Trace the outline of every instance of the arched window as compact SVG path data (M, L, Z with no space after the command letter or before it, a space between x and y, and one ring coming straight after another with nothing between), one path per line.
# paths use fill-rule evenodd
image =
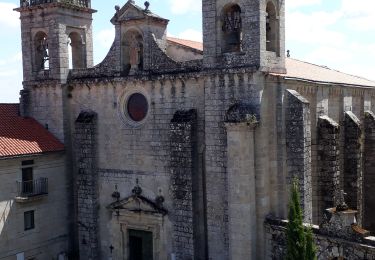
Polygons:
M279 40L279 24L278 20L275 5L270 0L267 4L266 11L267 15L266 20L266 50L269 51L279 53L279 48L278 44Z
M86 68L85 46L85 42L83 38L83 36L76 32L73 32L69 34L68 50L69 48L69 68L72 69Z
M34 40L34 49L35 53L34 58L34 70L37 71L45 70L49 70L49 56L48 41L47 34L43 32L39 32L35 35Z
M129 30L123 35L122 46L123 67L125 71L129 72L129 74L133 74L137 72L138 71L143 69L143 38L141 34L137 31L135 30Z
M241 12L241 8L235 4L225 7L223 11L223 18L222 16L223 23L222 27L223 35L223 52L238 52L242 51L242 27Z

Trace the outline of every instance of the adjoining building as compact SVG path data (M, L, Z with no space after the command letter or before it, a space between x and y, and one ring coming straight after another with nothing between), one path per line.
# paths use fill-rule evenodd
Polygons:
M375 259L374 240L365 229L375 231L375 198L371 190L375 182L375 169L372 162L375 152L375 82L290 58L285 56L285 1L277 0L203 0L203 43L167 37L168 20L153 13L148 1L143 8L128 0L123 7L117 6L111 22L115 28L115 39L105 59L98 65L93 65L92 26L91 0L22 0L19 8L21 24L24 80L20 104L20 118L32 118L44 126L65 145L65 157L52 157L61 160L56 166L66 167L65 174L59 175L61 185L66 179L71 192L62 206L70 211L68 225L64 214L53 218L69 228L68 252L72 259L212 259L216 260L239 259L281 259L285 248L284 226L287 213L289 186L293 179L298 179L305 222L321 226L313 226L321 259ZM347 193L346 201L351 211L339 211L334 207L342 205L342 189ZM33 160L37 166L38 158L28 157L25 161ZM13 162L22 169L22 160ZM329 218L323 219L325 211Z
M65 152L63 144L34 119L21 117L19 113L19 104L0 104L0 259L65 259L69 251L69 197L68 190L70 185L66 170Z

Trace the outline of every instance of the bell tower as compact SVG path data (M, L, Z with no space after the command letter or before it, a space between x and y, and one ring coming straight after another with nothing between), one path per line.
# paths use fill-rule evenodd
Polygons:
M93 67L92 26L92 14L97 11L91 9L91 0L20 0L20 7L14 10L20 12L22 45L24 82L39 80L54 80L64 84L66 80L70 69Z
M207 68L219 68L252 67L265 72L272 72L285 73L285 0L205 0L202 1L203 11L203 33L204 55L204 66Z

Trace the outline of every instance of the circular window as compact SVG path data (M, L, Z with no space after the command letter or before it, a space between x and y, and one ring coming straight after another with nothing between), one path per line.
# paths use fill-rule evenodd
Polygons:
M148 102L145 96L139 93L135 93L131 95L130 95L127 102L126 107L127 113L130 119L136 122L140 122L146 118L148 111L149 107L148 106Z

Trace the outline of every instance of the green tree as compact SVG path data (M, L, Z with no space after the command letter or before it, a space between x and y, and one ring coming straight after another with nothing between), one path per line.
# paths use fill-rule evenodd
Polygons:
M289 203L288 223L287 228L286 234L287 238L287 245L286 260L316 260L315 246L313 241L312 228L305 230L303 223L303 215L302 210L300 204L300 197L299 192L298 185L295 179L292 184L291 191L291 195Z
M305 259L308 260L315 260L317 259L316 254L316 247L313 238L313 234L312 229L310 226L307 230L306 235L306 245L305 252L306 254Z

